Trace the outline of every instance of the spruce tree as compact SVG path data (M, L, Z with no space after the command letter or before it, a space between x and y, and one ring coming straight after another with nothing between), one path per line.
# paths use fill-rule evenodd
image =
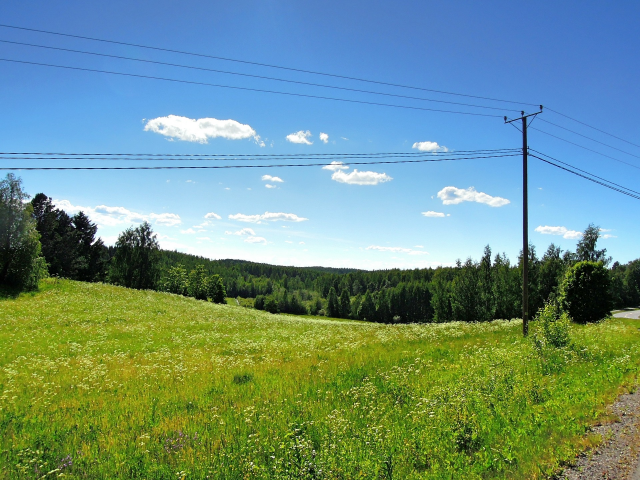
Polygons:
M338 299L335 288L331 287L328 294L327 300L326 316L331 317L340 318L340 307Z
M358 311L358 318L363 320L370 321L375 321L376 317L376 310L371 293L367 290Z
M348 290L343 289L341 293L339 301L340 313L340 318L349 318L351 313L351 305L350 298Z

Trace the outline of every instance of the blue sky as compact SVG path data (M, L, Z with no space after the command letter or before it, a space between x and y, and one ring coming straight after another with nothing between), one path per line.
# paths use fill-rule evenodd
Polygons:
M518 2L227 2L49 2L27 0L0 4L0 23L143 44L271 64L544 105L640 145L640 123L637 118L639 76L637 22L640 6L637 2L538 2L529 5ZM177 171L19 172L29 193L45 192L71 213L82 207L100 226L99 234L110 244L124 228L146 219L152 223L163 247L215 258L236 258L280 264L368 268L411 268L453 263L458 258L479 257L485 244L515 260L521 245L522 186L520 157L429 164L352 166L348 169L294 168ZM0 144L4 152L119 152L201 154L268 154L416 152L415 143L432 142L451 151L521 147L521 133L495 119L259 93L0 62ZM621 263L638 258L638 201L530 159L530 238L541 254L552 241L564 249L575 249L578 233L592 221L607 231L600 244ZM273 90L438 108L434 104L353 93L0 43L0 58L31 61ZM496 114L513 116L523 107L395 88L220 61L0 28L1 39L348 87L511 108ZM529 137L532 148L633 189L640 178L640 149L546 111L539 117L628 152L619 152L538 120L532 126L622 160L609 159L532 130ZM14 166L16 161L0 160L2 166ZM436 212L445 216L425 216L422 212ZM265 174L283 180L262 179Z

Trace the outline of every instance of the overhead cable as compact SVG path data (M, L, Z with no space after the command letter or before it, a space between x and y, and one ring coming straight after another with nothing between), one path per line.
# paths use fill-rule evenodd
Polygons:
M640 155L633 154L624 150L618 148L597 140L570 129L554 123L542 118L540 120L544 122L564 130L592 141L607 147L637 158L640 158Z
M640 148L640 145L634 143L612 134L593 126L562 113L556 110L546 107L546 109L550 111L566 118L573 121L611 137Z
M638 200L640 200L640 195L637 195L628 191L613 186L612 182L604 183L609 181L601 181L588 175L592 174L586 174L586 175L548 160L534 154L529 154L529 156L536 158L539 160L568 172L605 187L613 190Z
M627 187L625 187L612 181L606 179L569 164L534 149L530 149L530 150L546 157L549 159L562 164L566 166L601 180L609 183L618 187L626 190L635 194L640 195L640 191L636 191Z
M269 93L289 96L310 98L379 106L425 111L487 117L502 118L502 116L482 113L457 111L402 105L366 101L297 93L253 88L201 82L138 74L111 71L69 66L27 61L11 59L0 58L0 61L31 65L65 69L131 77L138 78L159 80L171 82L231 89L264 93Z
M323 167L328 166L332 167L336 165L335 163L307 163L303 164L239 165L170 165L152 166L100 167L0 167L0 170L9 171L19 171L17 170L32 171L71 170L168 170L191 169L230 169L253 168L273 168L296 167ZM343 166L358 165L397 164L413 164L429 162L458 161L463 160L484 159L510 157L519 155L519 153L513 153L511 154L503 154L448 158L442 158L438 157L432 158L413 160L396 160L365 162L349 162Z
M597 151L576 143L565 139L534 127L529 127L533 130L535 130L552 137L562 141L573 145L583 149L597 154L602 156L638 169L640 169L640 166L635 165L633 164L619 159Z
M198 154L194 155L184 154L148 154L126 153L117 154L113 153L34 153L0 152L0 159L5 160L13 159L30 160L87 160L140 161L239 161L285 159L289 160L309 158L315 160L330 159L337 159L341 160L369 158L418 158L425 157L434 158L440 156L454 156L474 154L505 153L512 153L522 151L516 147L508 149L495 149L460 151L442 153L422 152L373 153L333 154L245 154L235 155L231 154L213 155Z
M6 43L48 49L90 55L154 64L195 70L269 80L309 86L326 88L361 93L385 96L413 100L448 104L501 111L518 111L513 109L494 107L458 102L425 98L389 93L366 90L322 84L265 76L201 67L130 57L86 51L57 47L34 44L5 40L0 39L0 43Z
M231 58L191 52L159 47L98 38L30 28L4 24L0 24L0 27L66 37L120 45L166 52L225 61L284 70L356 81L388 86L411 89L456 96L523 105L539 106L536 104L528 103L460 93L439 90L368 79L295 68Z

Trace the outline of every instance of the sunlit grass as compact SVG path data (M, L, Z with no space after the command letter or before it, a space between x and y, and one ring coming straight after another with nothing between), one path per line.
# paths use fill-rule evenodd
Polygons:
M584 434L625 382L631 382L638 369L639 321L615 319L596 325L571 327L572 346L540 356L521 334L521 322L497 321L483 324L383 325L309 317L279 316L232 305L217 305L163 293L133 291L113 286L48 280L39 293L0 299L0 478L54 478L186 478L542 478L584 445Z

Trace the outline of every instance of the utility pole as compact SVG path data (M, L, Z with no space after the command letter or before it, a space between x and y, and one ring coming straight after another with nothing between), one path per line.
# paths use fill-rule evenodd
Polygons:
M543 107L544 106L540 105L540 111L526 115L524 111L521 112L521 117L512 120L508 120L506 116L504 118L505 124L512 124L517 121L521 120L522 124L523 145L522 149L523 157L523 258L523 269L522 310L523 332L524 337L528 335L528 324L529 320L528 301L528 248L529 244L528 237L528 150L527 127L538 114L542 113ZM527 120L531 117L531 121Z

